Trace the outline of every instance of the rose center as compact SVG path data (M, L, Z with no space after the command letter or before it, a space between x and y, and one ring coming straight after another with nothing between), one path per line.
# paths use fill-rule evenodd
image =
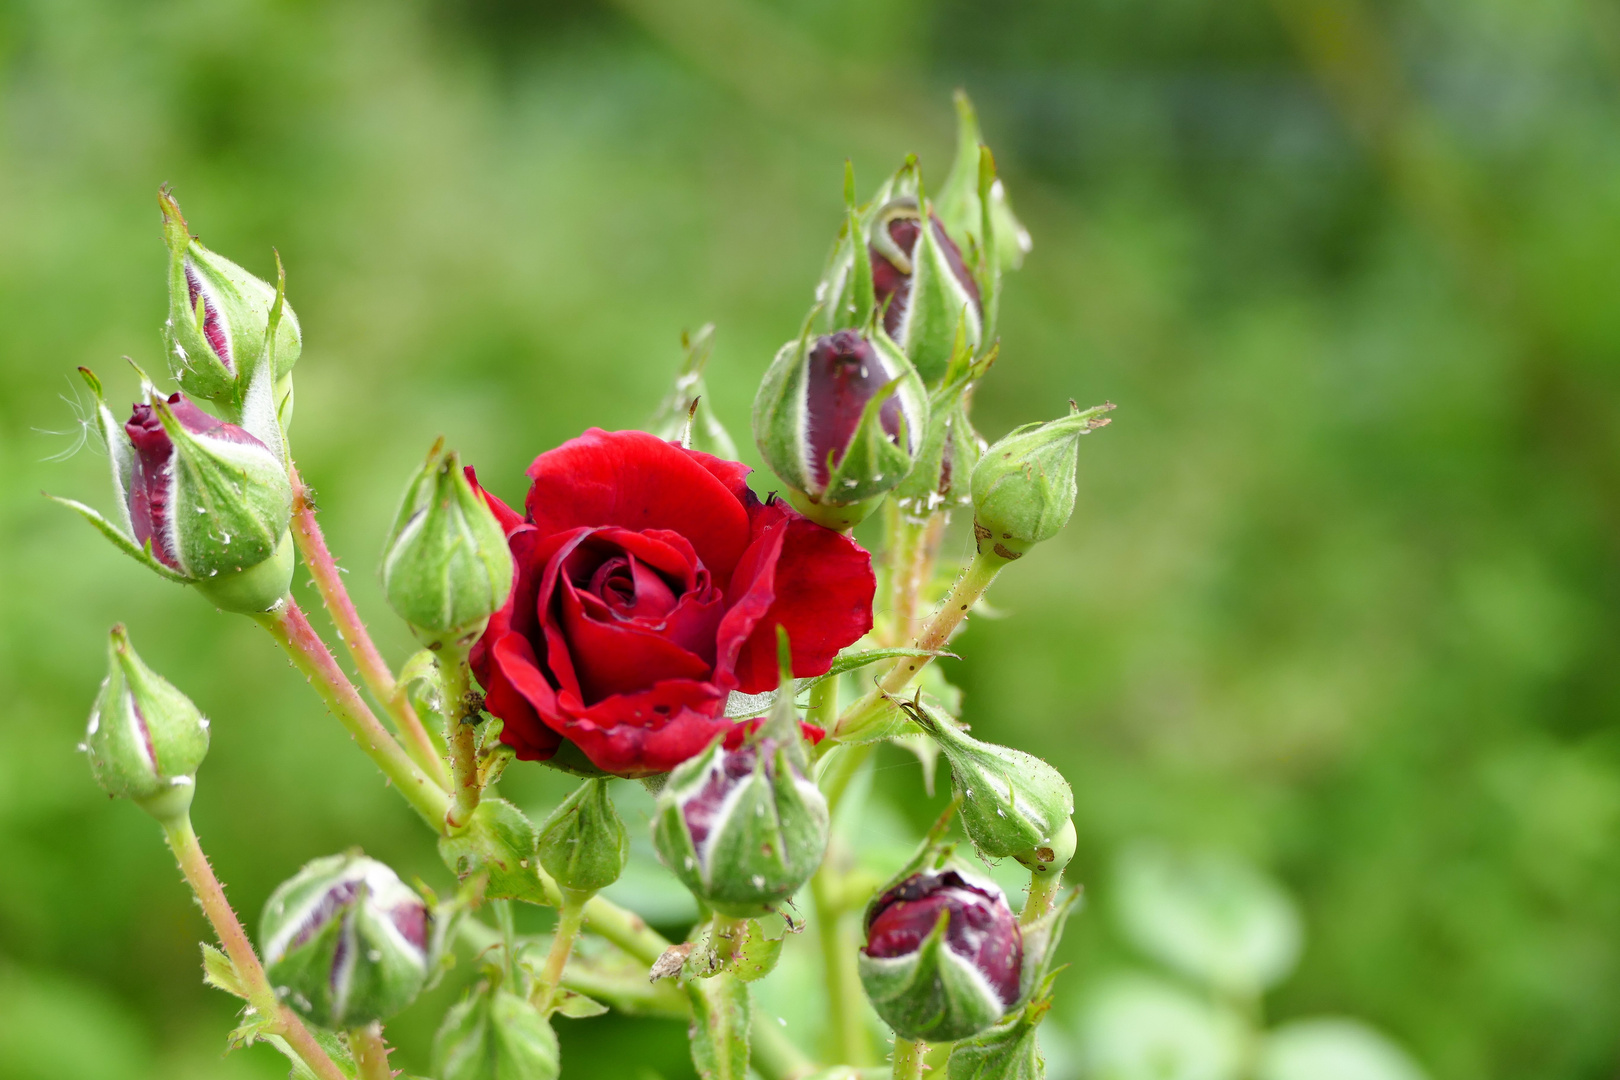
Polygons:
M674 609L679 598L661 575L632 556L624 555L607 559L593 573L587 587L588 591L602 600L615 616L622 619L662 619Z

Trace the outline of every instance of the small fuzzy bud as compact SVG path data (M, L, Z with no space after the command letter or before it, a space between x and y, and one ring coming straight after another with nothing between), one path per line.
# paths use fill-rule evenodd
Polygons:
M971 487L978 551L1010 561L1019 558L1036 544L1055 536L1073 514L1077 491L1076 470L1079 437L1109 423L1103 414L1114 407L1110 404L1081 411L1071 402L1071 415L1056 420L1019 427L986 450L971 474Z
M163 215L165 239L170 252L169 313L166 329L172 373L187 393L217 403L234 415L239 411L261 367L266 367L278 411L290 412L291 372L301 352L301 331L296 316L281 296L281 290L203 246L193 237L176 201L166 190L158 196Z
M449 1010L433 1042L434 1075L441 1080L556 1080L560 1073L558 1044L550 1025L538 1009L526 999L503 989L492 989L486 983Z
M1000 888L964 869L951 866L917 872L886 891L867 909L866 921L867 942L858 959L861 981L876 1011L900 1037L936 1042L952 1041L972 1036L993 1026L1019 999L1024 950L1020 930Z
M655 846L661 859L694 895L717 911L740 918L762 915L792 896L811 877L822 861L828 840L829 810L823 794L802 772L784 741L769 736L745 742L737 750L727 750L719 738L702 754L675 768L659 795L653 823Z
M469 645L483 632L490 616L504 604L513 584L514 566L502 527L481 495L469 481L454 451L446 451L437 443L405 492L383 557L382 580L387 600L428 648Z
M195 788L195 775L209 747L208 721L184 694L148 667L133 650L122 624L112 628L109 643L109 669L90 715L85 743L96 782L112 796L129 798L161 820L186 813Z
M267 974L278 995L306 1020L332 1030L348 1029L393 1016L412 1002L423 987L428 973L429 912L421 899L386 865L353 852L313 860L272 893L261 921L260 943Z
M784 346L765 375L755 399L753 420L756 440L767 462L788 487L793 504L809 517L831 528L846 529L859 522L908 475L928 422L928 396L914 368L886 334L843 330L812 339L808 333Z
M542 866L561 888L581 893L593 893L614 883L621 874L629 855L629 839L623 823L613 807L606 779L588 779L565 800L539 828L538 857Z
M940 746L951 767L954 785L961 798L959 812L964 828L979 852L989 858L1013 857L1036 874L1060 872L1073 855L1075 836L1072 822L1073 798L1070 786L1056 769L1033 754L973 739L937 710L907 703L903 708Z

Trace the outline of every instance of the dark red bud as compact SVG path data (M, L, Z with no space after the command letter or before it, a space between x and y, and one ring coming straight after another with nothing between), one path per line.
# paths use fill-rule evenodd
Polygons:
M884 314L883 319L885 330L892 336L898 336L908 303L912 280L911 272L898 267L874 246L869 249L872 265L875 301ZM977 283L965 263L959 247L950 237L937 216L931 216L935 240L940 246L953 273L973 301L976 308L983 308ZM893 217L886 226L890 239L910 259L915 259L915 250L921 231L919 218L907 215Z
M986 979L1009 1008L1018 999L1022 948L1021 931L1001 892L973 884L953 870L917 873L888 891L874 905L867 925L868 943L864 951L871 957L885 958L907 956L917 951L935 928L942 912L950 912L944 943L955 954L971 963Z
M229 341L218 309L207 297L203 295L203 334L209 345L228 371L235 371ZM190 304L195 312L198 299L202 294L201 283L198 275L188 260L185 269Z
M881 388L892 380L872 344L855 330L844 330L818 338L808 354L807 403L808 418L806 439L814 481L825 486L830 473L829 458L834 466L841 461L857 430L864 409ZM901 405L897 396L891 396L882 406L880 419L884 432L897 441L901 430Z

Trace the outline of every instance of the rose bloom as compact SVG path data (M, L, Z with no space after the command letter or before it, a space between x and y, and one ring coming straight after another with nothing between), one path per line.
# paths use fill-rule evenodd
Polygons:
M788 632L795 678L824 674L836 653L869 631L875 582L868 553L848 537L815 524L774 498L762 503L746 486L747 467L641 433L591 430L536 459L527 472L532 481L522 516L485 493L508 537L516 568L513 592L473 650L471 659L491 713L505 721L501 738L523 759L547 761L574 770L636 777L664 772L704 749L718 734L741 730L722 715L728 693L760 694L778 686L777 626Z

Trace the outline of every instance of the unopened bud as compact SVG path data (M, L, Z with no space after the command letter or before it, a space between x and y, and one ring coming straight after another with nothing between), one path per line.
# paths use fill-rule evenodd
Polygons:
M991 554L1008 561L1019 558L1037 543L1054 537L1073 515L1077 491L1076 470L1079 437L1109 422L1103 415L1114 407L1110 404L1082 411L1071 403L1071 414L1061 419L1019 427L986 450L972 473L971 486L977 544L980 554Z
M209 724L189 698L147 666L134 651L121 624L112 628L109 644L109 669L90 715L85 743L95 779L111 796L129 798L160 820L184 814L192 801L196 773L209 748Z
M513 584L514 565L502 527L481 495L469 481L454 451L446 451L436 443L423 468L413 478L401 503L383 558L382 577L386 598L424 644L436 649L448 645L468 646L483 632L490 616L504 604Z
M560 1072L557 1039L543 1014L525 998L503 989L493 989L486 984L449 1010L433 1042L434 1075L441 1080L556 1080Z
M168 337L172 372L187 393L218 403L234 415L239 412L262 367L268 365L265 384L274 387L275 406L285 420L291 404L291 371L301 352L301 332L297 318L276 287L203 246L193 237L176 201L166 190L159 193L165 237L170 252Z
M831 528L848 529L861 520L908 475L928 422L927 393L910 362L881 331L869 335L853 330L843 330L814 339L807 334L783 347L765 375L755 399L753 422L757 443L767 462L788 487L794 505L812 519Z
M274 891L267 904L261 924L260 943L267 974L278 996L304 1018L324 1028L340 1030L390 1018L412 1002L424 986L428 971L429 912L421 899L386 865L353 852L314 860Z
M758 917L792 896L812 876L822 861L828 840L829 814L826 800L814 783L807 779L783 742L769 736L745 742L737 750L727 750L719 738L702 754L675 768L658 797L653 837L660 858L694 895L722 914L740 917Z
M1070 786L1056 769L1033 754L973 739L943 715L925 705L905 705L906 711L940 746L951 767L954 785L961 798L959 813L965 830L979 852L989 858L1013 857L1037 874L1060 872L1073 855L1075 835L1071 820L1074 802Z
M582 893L593 893L614 883L622 872L629 855L629 839L623 823L613 807L606 779L589 779L564 800L539 828L538 857L543 868L564 889Z
M924 216L917 197L901 196L879 208L870 227L869 236L875 302L883 314L883 327L912 361L923 381L932 387L944 377L958 329L964 330L970 348L978 348L982 334L982 310L978 286L959 249L938 217L929 210L927 229L923 227Z
M861 981L876 1011L900 1037L936 1042L951 1041L970 1037L993 1026L1019 1000L1023 950L1021 932L1001 890L992 882L949 864L946 868L917 872L886 891L868 909L866 919L867 942L858 959Z

